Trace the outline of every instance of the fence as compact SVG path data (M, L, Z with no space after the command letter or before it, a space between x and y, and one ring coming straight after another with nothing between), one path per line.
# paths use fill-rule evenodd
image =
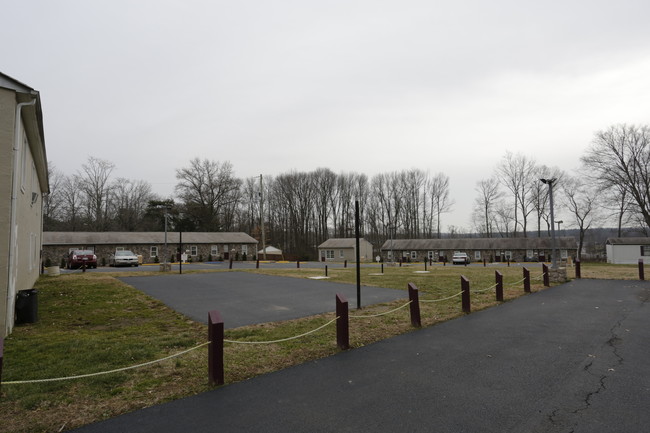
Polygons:
M412 282L408 284L409 301L403 305L383 313L368 315L349 315L348 300L341 294L336 294L336 317L319 327L299 335L271 341L239 341L224 339L224 324L220 312L215 310L208 312L208 341L186 350L155 360L131 366L100 372L55 378L31 380L1 381L3 360L4 340L0 338L0 385L12 385L50 382L77 379L109 374L144 367L180 356L208 345L208 378L210 383L216 385L224 384L224 343L241 344L267 344L278 343L304 337L319 331L336 322L337 346L342 350L349 349L349 318L362 319L373 318L390 314L409 306L411 326L416 327L421 327L420 303L440 302L461 296L461 309L465 313L471 313L471 301L470 282L465 276L461 276L461 291L453 295L437 299L420 299L419 290ZM474 291L480 293L495 290L496 301L503 302L503 276L499 271L495 271L495 284L489 287ZM523 283L524 292L529 293L531 280L530 271L524 266L522 279L509 284L513 286ZM542 280L545 287L550 287L548 267L544 264L542 268L542 274L534 278ZM643 260L639 258L639 279L644 280ZM580 278L580 262L576 260L576 278Z

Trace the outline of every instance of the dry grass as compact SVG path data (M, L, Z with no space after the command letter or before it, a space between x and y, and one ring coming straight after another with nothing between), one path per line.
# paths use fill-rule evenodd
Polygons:
M204 325L195 323L107 274L90 273L55 277L43 277L39 282L39 323L20 326L6 339L3 381L51 377L112 369L160 358L194 346L205 341L207 332ZM0 405L0 432L39 432L62 431L138 409L208 390L207 377L207 349L203 347L180 357L147 367L90 379L27 385L2 385ZM226 344L224 357L226 382L231 383L337 353L335 329L333 325L301 339L261 346L255 345ZM495 306L494 291L476 292L494 285L494 267L433 267L428 274L413 272L423 270L423 266L385 267L385 275L370 275L378 269L362 268L362 284L405 290L409 281L419 286L421 299L440 299L460 292L460 275L465 275L471 282L473 311ZM377 318L350 318L350 342L352 347L358 347L411 331L409 311L408 307ZM301 319L243 327L226 331L226 338L233 340L266 341L297 335L312 330L334 318L333 312ZM459 296L442 302L421 303L422 326L430 326L462 315ZM504 295L507 301L523 295L521 267L498 267L504 276ZM598 275L608 278L633 278L635 267L595 266L583 264L583 277ZM355 310L350 300L351 315L373 315L405 305L405 299ZM323 274L323 270L304 268L250 271L304 278ZM329 270L330 281L356 283L355 269ZM541 276L539 265L531 265L532 278ZM544 289L539 279L533 279L533 291Z

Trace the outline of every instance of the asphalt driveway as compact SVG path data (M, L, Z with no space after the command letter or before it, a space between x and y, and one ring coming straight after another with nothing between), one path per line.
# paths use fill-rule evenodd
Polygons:
M78 429L79 433L116 432L269 432L529 432L646 432L650 423L650 283L635 281L578 280L438 325L239 383L222 387L199 395L152 407Z
M159 300L173 309L197 321L206 323L209 310L220 310L226 329L252 324L278 321L299 318L335 310L335 295L340 292L347 297L350 309L356 308L356 285L329 282L325 280L317 280L272 276L242 272L218 272L198 274L169 274L145 277L123 277L119 279ZM407 291L361 286L361 306L385 302L408 297Z

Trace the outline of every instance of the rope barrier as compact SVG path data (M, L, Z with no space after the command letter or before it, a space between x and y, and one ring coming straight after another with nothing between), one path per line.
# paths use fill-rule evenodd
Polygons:
M41 383L77 379L109 374L128 370L132 369L139 368L161 362L187 353L207 345L211 343L209 341L194 347L160 359L132 366L106 371L87 374L64 377L32 380L12 381L2 381L2 385L11 384L18 384Z
M414 301L410 301L405 304L401 306L383 313L376 314L372 315L349 315L350 318L372 318L381 316L386 315L404 308L413 302Z
M270 341L239 341L225 339L222 341L235 344L269 344L287 341L300 338L308 335L318 331L333 323L340 318L338 316L325 324L315 329L299 335L292 337Z
M547 273L543 272L540 276L536 277L532 277L531 279L538 280L540 280L544 278L544 275L545 277Z
M474 293L480 293L489 291L496 288L497 284L495 283L494 285L489 287L485 289L475 290L471 291Z
M448 297L439 299L431 300L420 299L420 302L440 302L446 300L451 299L458 296L462 295L463 291Z
M517 285L523 282L524 280L525 282L525 278L522 278L522 279L512 283L509 283L508 286L512 286Z

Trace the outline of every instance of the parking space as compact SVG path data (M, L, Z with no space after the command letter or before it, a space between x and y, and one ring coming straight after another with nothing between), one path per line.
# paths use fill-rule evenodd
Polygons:
M119 278L120 280L160 300L173 309L197 321L206 323L209 310L220 310L227 329L251 324L293 319L328 312L335 310L335 295L339 293L344 294L350 302L350 308L356 308L356 285L287 277L270 276L243 272L218 272L214 273L182 274L171 274L143 277L136 276ZM408 297L405 291L375 287L361 287L362 306L395 300Z

